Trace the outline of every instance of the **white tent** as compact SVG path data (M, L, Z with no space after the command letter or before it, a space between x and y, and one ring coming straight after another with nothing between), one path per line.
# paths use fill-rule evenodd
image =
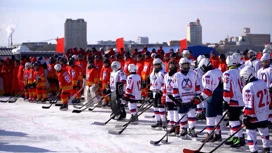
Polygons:
M22 52L30 52L30 49L28 47L24 46L20 46L12 50L12 53L17 54L21 53Z

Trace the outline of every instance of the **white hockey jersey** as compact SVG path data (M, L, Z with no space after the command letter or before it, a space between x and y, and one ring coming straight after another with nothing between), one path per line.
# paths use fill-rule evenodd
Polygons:
M258 70L257 74L257 78L263 80L266 84L266 86L267 88L272 87L272 67L267 67L269 68L262 68Z
M256 59L252 61L251 60L247 60L244 65L247 66L252 66L254 68L255 72L255 74L254 74L256 78L257 76L257 71L261 68L261 64L259 60L257 59Z
M191 100L196 94L200 94L200 85L195 72L191 70L189 70L189 71L185 76L183 73L179 72L176 73L174 78L173 91L173 96L178 99L181 99L183 103L187 103L191 101Z
M218 86L219 84L222 80L222 73L219 69L215 68L217 69L210 70L203 75L202 80L203 90L201 94L203 98L206 98L212 96L212 95L214 91Z
M163 68L162 70L157 73L156 73L153 71L150 75L150 84L151 82L150 89L152 91L161 90L164 84L164 77L166 74L166 72Z
M223 97L224 101L229 102L227 103L231 106L244 106L244 104L242 98L242 85L239 73L241 72L237 69L230 69L232 70L227 70L227 71L223 73L223 90L224 88Z
M111 92L116 91L116 86L117 82L123 82L125 87L126 82L126 76L123 70L121 69L116 72L111 72L110 77L110 86ZM125 90L125 89L126 88L122 89Z
M243 89L242 91L243 101L245 105L244 114L252 117L252 120L249 122L257 122L264 121L268 119L269 111L269 105L270 99L269 92L264 81L259 79L257 81L251 82L246 85Z
M174 83L174 79L175 75L177 72L171 76L170 77L168 72L164 77L164 86L162 88L163 95L167 103L168 102L174 102L167 96L170 94L172 94L173 90Z
M126 82L125 94L129 95L129 98L135 100L140 100L141 98L141 79L140 75L136 74L132 74L128 76Z
M197 76L197 80L199 81L200 87L200 91L202 92L203 91L202 78L202 77L204 73L200 68L197 68L193 71L195 71Z

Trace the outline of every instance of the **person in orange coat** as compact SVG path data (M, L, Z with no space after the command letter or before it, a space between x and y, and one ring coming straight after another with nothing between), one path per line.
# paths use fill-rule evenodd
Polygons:
M119 52L116 56L116 60L120 63L121 67L122 70L124 67L125 61L122 54L120 53Z
M94 63L98 70L98 74L100 74L103 67L103 61L101 55L95 55L94 59Z
M63 105L60 108L61 111L65 111L68 110L68 100L71 90L73 89L72 84L72 79L67 70L66 69L62 69L61 65L60 64L56 64L54 67L54 68L57 72L58 82L59 80L60 97Z
M150 81L149 77L153 69L153 63L152 65L153 59L152 57L151 59L151 55L149 51L146 51L144 54L144 56L145 60L143 66L143 70L141 74L142 82L142 88L147 88L144 90L142 90L142 95L146 97L147 97L147 94L148 88L145 87L149 86L150 82Z
M219 59L216 55L214 51L211 51L210 56L210 61L211 63L213 68L218 68L219 64Z
M138 53L137 57L136 61L137 59L136 68L137 66L136 73L141 76L141 74L143 70L143 64L144 66L142 54Z
M30 62L26 62L25 65L23 73L23 83L25 90L24 96L24 100L28 100L32 99L30 98L32 93L31 93L29 88L27 87L28 85L28 80L29 76L30 72L29 74L31 68L31 64Z
M73 88L71 92L72 95L76 94L81 88L81 81L80 76L82 76L82 70L79 66L75 65L75 61L72 57L69 61L68 73L69 73L72 79L72 84ZM76 97L72 102L73 103L80 103L80 101L81 93L78 93Z
M51 95L56 95L58 88L58 81L55 69L54 70L55 63L55 59L54 57L50 57L49 59L49 63L47 65L48 74L47 78L50 86L50 92L53 94Z
M24 58L21 58L20 60L20 64L19 65L17 77L19 86L19 90L22 91L24 90L24 82L23 84L24 77L24 73L25 63L26 63Z
M105 90L108 86L110 81L110 74L112 70L111 69L110 64L111 64L109 60L107 59L105 59L104 62L103 68L102 68L100 76L101 87L100 91L101 91ZM102 106L107 106L109 102L109 97L105 97L102 102ZM102 96L103 96L107 95L103 93Z
M89 60L88 63L86 73L86 86L84 92L85 101L88 102L92 99L95 101L96 100L98 99L94 97L98 96L97 95L96 93L98 89L99 75L98 70L96 66L92 60Z
M227 69L226 58L225 54L221 54L219 57L220 63L218 69L222 71L223 74Z
M36 84L37 103L40 101L42 101L42 103L45 103L47 98L46 87L46 78L44 73L44 69L40 63L38 62L40 61L33 63L34 75L34 81Z
M20 65L18 60L15 60L14 62L14 66L13 70L12 74L13 72L12 79L12 95L16 95L17 94L21 91L23 90L20 90L20 86L18 89L19 81L17 76L18 76L19 69L19 65Z
M86 73L86 69L87 63L85 59L84 59L82 55L78 55L78 59L76 59L75 64L75 65L79 66L82 70L82 74L85 75Z
M130 52L126 51L128 52L125 52L124 59L125 61L123 69L125 74L126 74L127 77L129 74L130 74L128 70L128 65L131 64L135 64L135 62L133 58L131 57Z
M31 63L31 67L28 69L27 82L28 89L29 95L29 102L33 102L35 100L36 96L36 84L34 82L34 72L32 64ZM33 59L32 61L34 61Z
M12 67L13 67L10 59L7 57L6 59L5 57L4 63L2 67L1 73L3 77L4 87L5 96L9 96L11 95L11 91L12 77Z
M168 72L169 71L168 67L168 63L170 60L170 53L165 53L164 55L164 59L163 64L164 62L166 72Z

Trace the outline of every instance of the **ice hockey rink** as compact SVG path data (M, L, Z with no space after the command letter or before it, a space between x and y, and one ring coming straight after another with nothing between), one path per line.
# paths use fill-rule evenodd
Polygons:
M169 144L161 144L156 146L150 145L150 140L159 140L165 133L165 131L153 130L149 126L154 123L152 118L147 118L144 116L152 116L152 108L139 117L138 125L129 125L127 129L120 135L116 135L108 134L108 130L119 130L121 129L114 126L127 123L124 121L111 120L106 126L92 125L94 121L104 122L109 119L110 109L97 108L92 112L87 110L78 114L71 111L75 109L71 104L68 111L59 111L59 107L53 106L49 109L42 109L42 106L46 106L50 104L38 104L26 102L19 98L16 103L0 103L0 152L29 152L34 153L38 152L75 153L182 153L183 148L196 149L200 147L202 143L198 141L186 140L181 140L181 138L173 137L169 137ZM223 146L214 152L222 153L241 152L249 152L248 147L247 146L241 149L230 150L228 146ZM201 151L208 152L214 148L215 144L206 144ZM204 127L204 121L197 122L197 131ZM223 126L223 138L227 138L227 128ZM262 151L260 138L258 137L259 152ZM2 96L0 99L3 100L8 99ZM199 135L199 139L204 137L204 135ZM127 122L130 116L131 115L127 115Z

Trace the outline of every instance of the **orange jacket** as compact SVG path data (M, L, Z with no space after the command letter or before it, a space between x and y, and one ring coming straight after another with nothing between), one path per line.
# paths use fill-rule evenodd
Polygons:
M103 61L101 60L95 60L94 63L97 67L98 71L99 75L100 74L103 67ZM86 73L87 73L87 72L86 71Z
M32 84L34 81L34 71L31 67L28 71L27 80L27 84Z
M118 62L119 62L121 66L121 70L122 68L123 70L125 63L124 59L119 59Z
M220 69L222 72L223 74L227 69L227 67L226 62L220 62L218 69Z
M111 71L112 71L110 67L106 68L103 66L103 67L100 74L100 80L102 83L102 89L105 89L107 85L107 83L111 82L110 81L110 75Z
M61 70L57 75L59 83L59 88L62 89L62 92L71 92L69 91L73 89L72 85L72 81L71 77L68 72L68 71Z
M78 66L76 65L73 67L68 66L68 72L72 79L72 86L80 86L80 82L82 75L82 69Z
M56 72L54 68L55 64L48 64L47 67L48 73L48 77L47 75L48 79L56 79L57 77Z
M125 61L123 69L127 77L129 74L128 68L129 64L135 64L135 62L133 58L130 58L126 60Z
M75 63L75 65L79 66L82 70L82 75L85 75L86 74L86 70L87 62L84 60L76 60Z
M167 61L162 62L164 63L166 72L169 72L168 65L169 60Z
M18 71L17 78L18 80L23 81L24 79L24 65L20 64L19 68L18 66Z
M25 87L28 83L27 84L28 76L30 71L26 69L24 69L23 76L23 82Z
M92 69L87 69L86 72L86 85L90 87L91 86L94 84L97 84L99 80L99 76L98 69L96 68L90 68Z
M33 81L37 83L36 87L46 87L46 80L44 72L44 69L41 67L38 68L38 69L34 71L34 76Z
M210 57L210 60L213 68L218 68L220 62L218 57L216 56L214 57Z
M153 60L154 59L150 58L146 60L145 61L143 67L143 72L142 70L141 76L144 81L146 81L148 76L151 74L153 67L153 62L152 64Z
M136 73L141 76L141 74L143 70L143 61L140 61L139 63L138 61L136 65L137 69Z

